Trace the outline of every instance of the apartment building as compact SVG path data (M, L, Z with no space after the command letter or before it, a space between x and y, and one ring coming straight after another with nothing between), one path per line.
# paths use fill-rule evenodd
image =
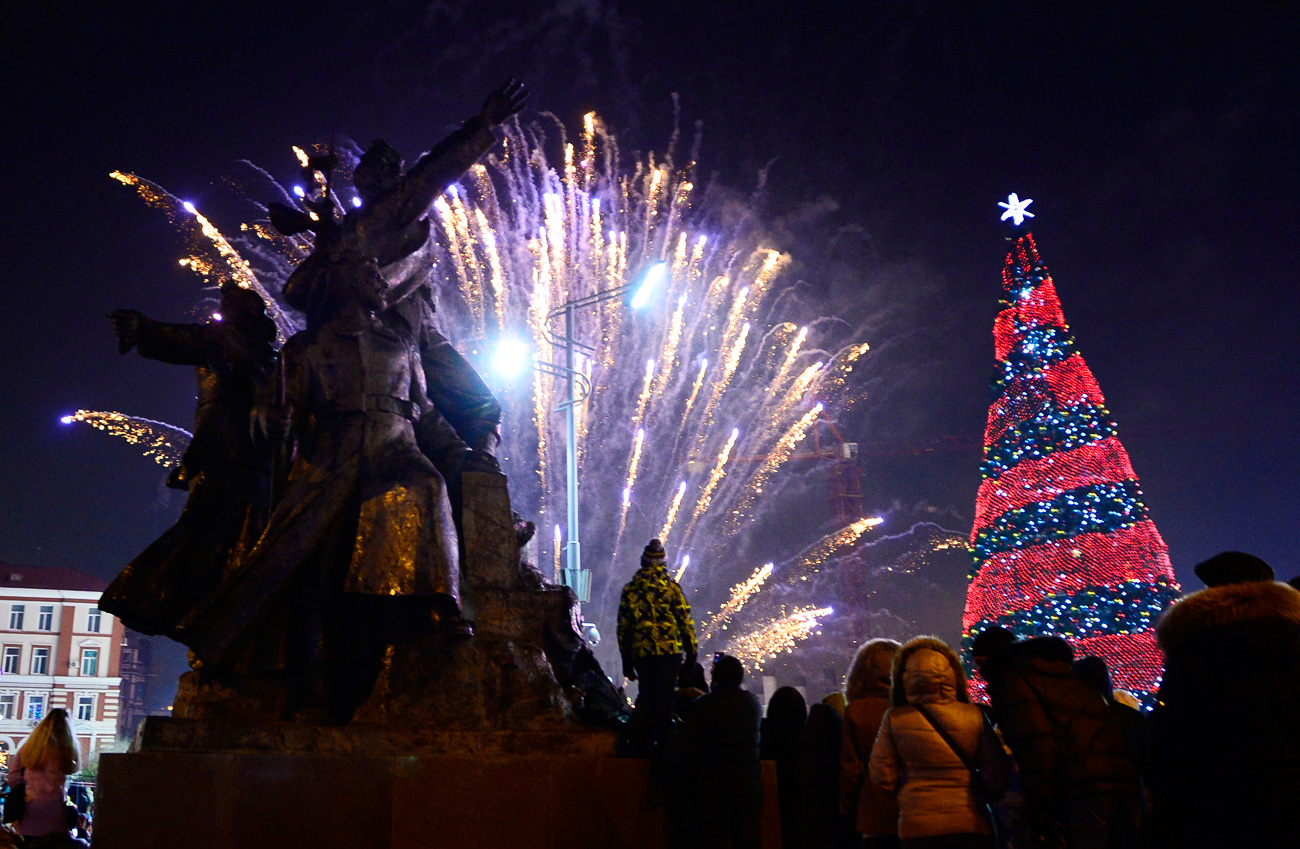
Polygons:
M121 621L97 608L105 583L72 568L21 566L0 562L0 753L15 752L49 710L62 707L68 711L85 757L92 757L115 741L118 735L122 683L121 670L125 634Z

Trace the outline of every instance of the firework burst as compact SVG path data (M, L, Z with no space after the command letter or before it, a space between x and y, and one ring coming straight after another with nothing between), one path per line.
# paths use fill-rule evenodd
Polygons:
M591 113L573 144L560 124L512 126L503 145L431 205L432 238L424 253L443 333L480 368L506 407L501 457L517 508L544 526L564 520L564 429L556 408L568 395L564 382L539 369L516 383L493 376L487 366L497 343L524 339L537 360L556 364L564 352L551 317L567 302L631 285L657 266L663 280L641 311L613 299L576 312L573 334L582 344L576 367L592 390L577 406L584 564L594 572L590 619L610 621L620 588L647 537L669 537L688 590L725 607L727 588L751 567L723 554L756 514L772 477L780 474L818 417L833 421L861 395L853 370L868 347L857 340L832 341L815 315L796 315L802 302L783 279L792 257L765 242L749 214L737 216L697 186L694 163L651 154L626 169L614 139ZM300 327L300 319L275 307L274 295L311 246L303 237L280 237L263 220L245 224L231 240L189 206L140 177L113 173L169 216L187 239L186 264L211 286L230 279L266 295L284 337ZM772 636L752 643L752 657L768 656L766 646L812 634L828 608L812 607L772 621ZM558 532L539 555L557 569L565 541ZM827 556L813 551L792 572L813 568ZM292 204L294 194L273 183L266 188ZM858 538L868 526L857 523L838 533Z

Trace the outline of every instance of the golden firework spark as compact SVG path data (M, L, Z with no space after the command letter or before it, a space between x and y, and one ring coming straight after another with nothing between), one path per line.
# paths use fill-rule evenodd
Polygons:
M733 587L730 596L717 613L710 617L702 629L702 639L709 639L720 630L727 630L727 624L733 615L740 610L750 598L760 590L763 584L772 573L774 568L774 563L767 563L755 571L749 578Z
M824 406L818 403L798 420L777 440L775 445L762 461L757 469L750 477L745 491L727 518L724 533L731 535L738 531L743 521L751 515L756 500L763 495L766 484L771 475L790 458L795 448L806 436L809 429L821 414Z
M682 481L679 486L670 504L667 516L663 526L660 531L659 538L666 543L686 491L687 485L686 481Z
M165 423L112 411L79 410L61 419L64 424L80 422L124 440L140 448L145 456L164 466L173 466L179 463L192 436L188 431Z
M553 544L553 583L559 584L561 580L561 557L562 543L561 528L559 524L554 525Z
M884 522L882 517L871 517L858 520L843 528L826 536L806 549L796 560L795 564L789 572L787 580L797 579L801 581L808 581L810 575L819 572L821 567L832 554L841 549L857 542L867 530Z
M190 203L178 199L155 184L136 175L113 170L110 177L134 189L149 205L163 210L171 221L189 237L191 251L185 264L211 285L216 286L229 282L251 289L261 296L271 317L275 321L281 342L293 331L294 325L278 306L278 302L260 283L247 261L234 249L217 228ZM197 225L197 235L188 220Z
M713 494L726 471L726 464L739 436L739 428L734 428L723 448L720 452L708 479L697 501L693 512L691 521L684 534L688 540L699 519L709 508Z
M821 620L832 615L834 611L831 607L818 608L810 606L796 610L789 615L783 615L758 629L735 639L728 648L728 653L738 658L751 670L759 669L767 661L782 653L792 651L797 644L817 631Z

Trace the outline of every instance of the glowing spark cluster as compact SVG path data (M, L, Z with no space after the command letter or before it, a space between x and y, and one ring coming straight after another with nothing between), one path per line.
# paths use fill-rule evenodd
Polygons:
M774 567L774 563L767 563L754 572L749 578L733 587L730 598L726 601L718 612L710 617L701 630L702 639L710 639L718 630L727 630L727 621L756 593L760 590L763 584L772 573Z
M857 542L867 530L882 523L884 519L878 516L855 521L846 527L823 538L800 554L787 577L804 581L808 580L810 575L816 573L832 554Z
M659 534L661 541L667 541L679 509L687 488L687 484L684 480L680 485L676 494L670 504L667 516Z
M165 423L115 412L79 410L72 414L61 418L61 423L68 424L80 422L119 438L141 448L143 454L163 466L174 466L179 463L192 436L188 431Z
M280 309L278 302L259 281L248 262L228 241L220 231L189 202L182 202L155 184L136 175L113 170L109 177L135 189L148 204L165 212L170 220L185 234L191 253L180 263L197 273L205 282L214 287L230 282L255 291L266 301L269 315L275 320L282 341L297 328Z
M781 616L753 631L737 638L730 644L729 653L737 657L750 669L761 668L764 663L782 653L792 651L799 642L814 634L821 624L821 620L832 615L834 611L831 607L818 608L809 606Z

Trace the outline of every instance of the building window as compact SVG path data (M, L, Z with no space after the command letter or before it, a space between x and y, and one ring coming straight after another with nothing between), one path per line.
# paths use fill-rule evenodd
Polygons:
M94 696L81 696L77 698L76 719L80 721L90 721L93 719L94 705Z
M30 721L38 722L44 717L45 707L45 695L28 695L26 701L26 718Z
M7 720L12 720L16 712L16 695L11 694L0 695L0 719Z
M81 676L96 676L98 668L99 649L95 648L88 648L83 650L81 665Z
M9 630L22 630L23 626L25 607L23 604L12 604L9 625Z
M91 633L99 633L101 628L101 611L97 608L90 608L88 613L87 626L87 631Z
M37 630L52 631L54 607L51 605L41 605L39 609Z
M30 674L35 675L47 675L49 667L50 648L46 647L34 647L33 649L31 670Z
M20 668L21 648L17 646L7 646L4 648L3 661L3 672L7 674L20 674Z

